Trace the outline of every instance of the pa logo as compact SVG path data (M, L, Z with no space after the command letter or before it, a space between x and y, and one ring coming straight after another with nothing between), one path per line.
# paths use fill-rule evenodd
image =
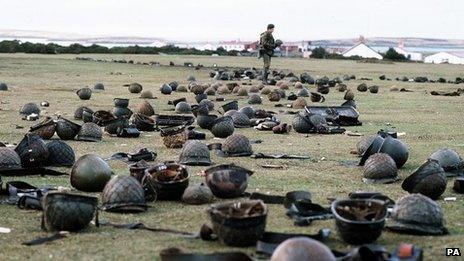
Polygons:
M461 253L459 248L446 248L446 256L461 256Z

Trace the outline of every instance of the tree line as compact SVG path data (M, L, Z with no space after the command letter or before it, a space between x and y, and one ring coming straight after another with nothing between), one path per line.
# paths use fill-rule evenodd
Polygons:
M311 58L324 59L352 59L350 60L357 59L362 59L362 57L345 57L341 54L330 53L326 51L326 49L322 47L317 47L312 50L312 54L310 56ZM389 48L386 53L380 53L383 57L383 59L394 61L407 61L410 59L409 58L399 53L393 48Z

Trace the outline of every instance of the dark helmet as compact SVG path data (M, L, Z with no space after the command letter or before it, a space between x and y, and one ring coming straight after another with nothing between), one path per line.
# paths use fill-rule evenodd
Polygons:
M447 176L451 176L462 175L464 168L464 163L461 157L455 150L447 148L443 148L436 151L429 156L430 160L431 159L437 160L440 165L444 170L445 171Z
M64 140L70 140L74 138L78 133L81 127L81 126L62 117L58 117L58 119L56 123L56 132L59 137Z
M129 99L123 98L114 98L113 100L115 107L120 107L127 108L129 105Z
M228 116L233 117L231 116L237 112L237 110L236 110L229 110L222 115L224 116Z
M188 186L190 177L186 167L175 163L163 163L147 169L145 170L145 174L142 182L149 192L149 193L156 194L156 199L161 200L180 200L185 190Z
M386 137L379 151L380 152L388 154L396 162L397 168L401 168L406 162L407 161L409 156L409 152L408 148L405 143L398 139L396 139L390 136L389 136L387 137Z
M246 128L250 127L250 120L248 116L243 113L239 112L236 112L231 116L234 124L234 127L239 128Z
M84 107L82 113L82 118L83 122L91 122L93 121L93 117L94 111L86 107Z
M48 165L55 166L71 166L74 164L75 160L75 154L72 148L66 143L60 140L55 140L48 142L46 145L48 152L49 150L48 162L47 160Z
M95 112L94 111L92 122L97 124L99 126L104 126L109 122L117 118L109 111L101 110Z
M135 113L131 118L132 124L134 124L137 129L141 131L154 131L155 123L155 121L151 118L145 115L139 113Z
M206 106L210 112L211 111L214 109L214 102L210 100L206 99L204 99L199 102L199 106Z
M206 183L216 197L223 198L233 198L242 196L246 189L248 184L249 178L253 173L253 171L247 169L233 164L222 164L209 168L205 170L205 175Z
M8 89L8 87L6 83L0 82L0 91L7 91Z
M307 106L308 106L307 102L304 98L300 97L297 98L297 99L292 102L292 108L297 109L303 109Z
M70 193L66 193L51 191L46 194L42 199L43 213L43 229L50 231L78 231L87 227L92 219L93 219L98 206L98 200L96 197Z
M180 164L191 165L211 165L210 154L210 152L207 146L203 143L197 140L188 140L184 145L181 153L179 158L179 162Z
M272 90L268 95L268 97L269 101L274 102L278 102L281 98L281 93L276 90Z
M436 202L425 196L420 194L410 194L398 200L394 207L390 218L391 222L387 227L392 230L403 233L425 235L439 235L448 234L447 230L444 226L444 216L441 207Z
M14 149L13 151L13 149L6 147L0 147L0 170L3 169L17 169L21 168L21 159Z
M314 102L321 102L321 103L325 101L325 97L319 93L311 92L311 101Z
M128 108L115 106L112 111L112 114L116 117L125 117L130 118L133 114L133 112L129 109Z
M192 111L191 105L186 102L179 102L175 107L175 112L181 114L190 114Z
M171 87L172 91L176 91L178 86L179 86L178 82L174 81L172 82L170 82L169 85Z
M326 120L325 117L319 114L314 114L309 116L309 120L312 126L318 134L319 133L328 133L329 131L328 125Z
M380 183L391 183L398 180L398 173L397 168L395 162L388 154L382 153L375 153L369 157L364 165L364 174L363 174L365 182Z
M196 81L196 78L192 75L191 75L187 77L187 81L192 82Z
M216 115L199 115L196 117L196 121L198 125L199 126L204 129L211 129L214 121L215 120L218 118Z
M147 207L145 199L145 195L144 190L140 182L135 178L131 176L120 176L118 175L111 178L111 180L106 183L101 196L103 210L111 212L141 212L146 211Z
M130 85L129 83L128 89L130 93L139 93L141 92L143 88L141 84L137 83L131 83Z
M215 120L211 129L211 133L216 137L221 138L225 138L233 134L234 130L234 123L232 117L228 116L224 116Z
M336 259L334 255L328 247L322 243L316 240L310 238L304 237L295 237L286 240L279 245L272 254L271 261L298 261L302 260L311 261L335 261Z
M443 169L437 161L432 159L429 159L417 169L408 177L404 180L402 184L402 188L410 193L419 193L423 195L427 196L434 200L439 198L444 192L446 188L447 182L445 173Z
M21 163L23 167L39 167L45 165L47 158L48 160L49 153L47 149L46 144L42 138L39 135L31 133L27 133L22 140L16 147L15 150L21 159Z
M103 159L98 156L94 154L86 154L78 159L74 164L71 171L70 180L71 185L75 188L82 191L91 192L98 192L102 191L106 184L110 179L113 173L109 165Z
M151 116L155 114L154 108L153 107L149 102L145 101L143 103L139 105L138 109L138 113L148 116Z
M344 99L348 101L353 100L354 100L354 92L352 90L348 90L345 92Z
M79 89L76 93L82 101L83 100L88 100L90 99L92 94L92 90L90 88L87 87Z
M243 87L240 87L240 88L237 93L239 97L240 96L248 96L248 92L247 88Z
M328 85L318 85L317 88L317 92L321 93L322 94L328 94L330 91L330 89Z
M105 88L103 84L101 83L96 83L94 86L94 90L105 90Z
M297 96L302 97L309 97L309 92L306 88L302 88L298 90L297 95Z
M379 152L380 149L385 139L380 135L375 135L373 140L365 151L362 155L361 159L359 163L359 166L363 166L368 158L372 155Z
M176 91L179 92L187 92L188 90L186 86L182 85L178 86L178 87Z
M230 110L238 110L238 101L234 101L236 100L229 102L221 106L221 108L222 108L224 112L226 112Z
M384 227L387 214L387 209L383 201L372 199L344 199L342 200L335 200L331 206L331 210L335 218L335 222L339 233L344 241L350 244L357 245L371 243L377 239L381 235L383 227Z
M140 97L140 98L147 99L153 99L154 97L153 93L151 91L147 90L143 91L142 90Z
M255 110L254 111L253 107L249 106L244 106L246 107L242 107L238 112L240 112L244 114L250 118L250 119L255 117L254 116Z
M196 117L199 115L207 115L209 114L209 110L207 105L193 105L191 106L193 115Z
M372 93L378 93L379 89L379 86L375 85L374 85L372 86L371 86L368 88L371 94Z
M44 139L49 139L54 136L55 130L55 123L51 117L46 117L43 121L39 123L34 125L30 128L30 132L33 133L37 134Z
M40 114L40 110L36 103L26 103L20 110L20 114L23 115L27 116L33 114L41 115Z
M84 123L81 128L77 136L77 139L81 141L87 141L96 142L101 141L102 137L102 131L100 127L96 124L91 122L87 123Z
M241 134L232 134L232 135L226 138L222 144L221 150L226 156L230 157L249 156L253 153L251 143L250 145L249 139L245 136Z
M214 96L216 93L216 89L213 87L209 87L205 90L205 94L210 96Z
M193 185L186 188L182 196L182 201L185 203L193 205L197 205L211 203L214 199L214 197L211 191L208 186L203 183L199 184L201 185Z
M341 92L345 92L347 89L347 85L343 83L339 83L337 86L338 91Z
M262 102L262 101L261 97L257 94L251 94L248 100L249 105L250 104L261 104Z
M268 212L267 207L261 200L246 200L248 201L220 203L212 205L208 210L211 222L213 226L212 228L213 232L217 235L220 242L228 246L242 247L255 246L258 240L261 238L265 231L267 212Z
M368 89L367 85L365 83L361 83L361 84L357 86L357 90L361 92L366 92Z
M372 135L372 136L365 137L363 138L356 144L357 152L358 155L363 155L364 153L369 147L372 143L373 141L376 137L376 135Z
M166 84L163 84L160 88L161 93L167 95L171 94L172 93L172 89L170 85L165 83Z
M298 113L300 114L295 115L292 125L294 130L299 133L308 133L311 131L312 127L312 125L310 121L309 122L309 117L303 113Z
M81 120L83 119L83 114L84 110L86 110L92 113L90 114L93 114L93 112L90 108L83 106L78 107L75 111L74 115L74 119Z

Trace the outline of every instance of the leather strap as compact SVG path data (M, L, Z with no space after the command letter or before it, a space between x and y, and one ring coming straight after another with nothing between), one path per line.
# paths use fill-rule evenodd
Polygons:
M45 237L41 237L30 241L24 242L23 241L22 245L31 246L40 245L49 242L55 241L61 239L66 238L66 233L65 233L60 232L56 233L51 236Z
M153 232L167 233L172 234L178 235L189 238L197 238L199 237L198 233L194 234L187 232L176 230L171 229L155 228L151 228L144 225L143 223L139 222L130 223L124 224L116 224L108 222L100 222L99 225L102 226L110 226L116 228L125 229L129 229L133 230L137 229L146 230Z

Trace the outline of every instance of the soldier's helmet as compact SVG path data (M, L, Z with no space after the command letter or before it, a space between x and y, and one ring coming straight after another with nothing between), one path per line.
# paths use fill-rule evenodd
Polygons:
M309 92L306 88L302 88L298 90L297 95L297 96L302 97L309 97Z
M206 99L204 99L199 102L199 106L206 106L210 112L211 111L214 109L214 102L210 100Z
M101 83L96 83L94 86L94 90L105 90L105 88L103 84Z
M179 164L190 165L198 165L200 166L211 165L210 152L207 145L197 140L188 140L184 145L181 153L179 159Z
M382 153L375 153L368 158L364 165L364 174L363 174L365 182L380 183L392 183L398 179L398 175L397 168L395 162L388 154Z
M6 83L0 82L0 91L7 91L8 89L8 87Z
M40 115L40 110L36 103L26 103L20 110L20 114L23 115L27 116L28 115L35 114Z
M233 134L234 130L234 125L232 117L228 116L224 116L219 118L214 121L211 129L211 133L216 137L221 138L225 138Z
M216 90L215 88L211 86L212 87L208 87L205 91L205 94L213 96L216 94Z
M154 97L153 93L151 91L147 90L143 91L142 90L140 97L140 98L147 99L153 99Z
M198 185L193 185L186 188L182 196L182 201L185 203L193 205L197 205L211 203L214 199L214 197L211 191L208 186L207 186L203 183L202 183Z
M143 103L139 105L138 109L138 113L148 116L151 116L155 114L154 108L153 107L149 102L145 101Z
M238 96L248 96L248 92L246 88L245 87L241 87L238 91L238 93L237 91Z
M302 260L311 261L335 261L336 259L334 255L328 247L322 243L316 240L305 237L294 237L286 240L279 245L275 250L271 257L271 261L298 261Z
M309 120L312 126L313 126L317 133L328 133L329 129L326 119L322 115L316 114L314 114L309 116Z
M191 82L196 81L196 78L192 75L191 75L187 77L187 81Z
M188 90L186 86L184 85L180 85L179 87L178 85L177 92L187 92Z
M172 91L176 91L179 85L178 82L174 81L173 81L169 83L170 88L171 86Z
M62 117L59 117L56 123L56 132L59 137L63 140L70 140L74 138L78 133L81 127L81 126L73 122Z
M242 107L239 111L239 112L243 113L251 119L252 118L254 118L255 109L254 111L253 107L249 106L244 106L246 107Z
M239 128L246 128L250 127L250 120L248 116L241 112L236 112L231 116L233 120L234 126L234 127Z
M48 152L49 150L48 162L47 160L48 165L55 166L72 166L75 162L75 154L73 149L66 143L60 140L55 140L48 142L46 145Z
M312 127L312 125L310 121L309 122L309 117L303 113L300 113L296 115L295 116L292 123L292 125L294 130L299 133L308 133L311 131Z
M447 176L451 176L462 175L464 169L464 165L463 161L461 157L455 150L447 148L443 148L436 151L429 156L430 160L431 159L437 160L440 165L444 170L445 171Z
M348 101L353 100L354 100L354 96L355 96L354 92L352 90L348 90L345 92L344 99Z
M84 88L79 89L76 93L81 100L88 100L90 99L92 94L92 90L90 88L86 87Z
M190 105L186 102L180 102L176 105L175 110L175 112L181 114L188 114L192 112L192 109Z
M171 94L172 92L172 87L168 84L164 83L166 84L163 84L160 88L161 93L167 95Z
M361 84L357 86L357 90L361 92L366 92L368 89L367 85L365 83L361 83Z
M409 154L409 150L406 144L402 141L398 139L389 136L387 137L386 137L380 149L380 152L388 154L396 162L397 168L401 168L406 162L408 160Z
M419 193L428 197L434 200L439 198L443 194L446 189L447 182L445 173L443 169L437 161L432 159L429 159L424 163L417 169L408 177L404 180L402 184L402 188L410 193Z
M75 188L81 191L90 192L98 192L102 191L107 182L111 179L112 171L108 163L98 156L94 154L86 154L78 159L74 164L71 171L70 180L71 185Z
M226 156L231 157L249 156L253 153L251 144L250 143L249 139L245 136L241 134L232 134L232 135L226 138L222 144L221 150Z
M251 94L248 100L249 105L250 104L261 104L262 102L262 101L261 97L257 94Z
M83 124L77 136L77 139L81 141L85 141L96 142L101 141L102 137L102 131L100 127L96 124L92 122L88 122Z
M102 204L103 210L111 212L141 212L146 211L147 207L144 190L140 182L135 178L131 176L124 175L118 176L113 177L105 186L102 193Z
M371 94L372 93L378 93L379 89L379 86L375 85L374 85L372 86L371 86L368 88Z
M33 133L37 134L44 139L48 139L52 138L55 132L56 128L55 123L51 117L46 117L44 120L39 123L34 125L30 127L30 132Z
M233 164L223 164L208 168L205 172L205 179L208 186L216 197L223 198L234 198L242 196L246 189L248 184L249 178L253 173L253 171L247 169Z
M17 153L12 149L7 147L0 147L0 169L17 169L21 168L21 159Z
M372 135L370 136L362 138L356 145L358 155L363 155L364 153L369 147L372 143L376 137L376 135Z
M85 109L92 112L90 113L93 114L93 111L89 108L85 106L81 106L77 108L74 113L74 119L78 120L82 120L83 116L83 112Z
M308 105L306 100L304 98L300 97L297 98L297 99L292 102L292 108L297 109L303 109Z
M143 88L141 84L137 83L131 83L130 85L129 83L128 89L130 93L139 93L141 92Z
M21 160L21 165L24 167L39 167L45 165L49 155L49 153L47 149L46 144L42 138L38 135L33 133L27 133L18 145L16 146L15 151L19 156Z

